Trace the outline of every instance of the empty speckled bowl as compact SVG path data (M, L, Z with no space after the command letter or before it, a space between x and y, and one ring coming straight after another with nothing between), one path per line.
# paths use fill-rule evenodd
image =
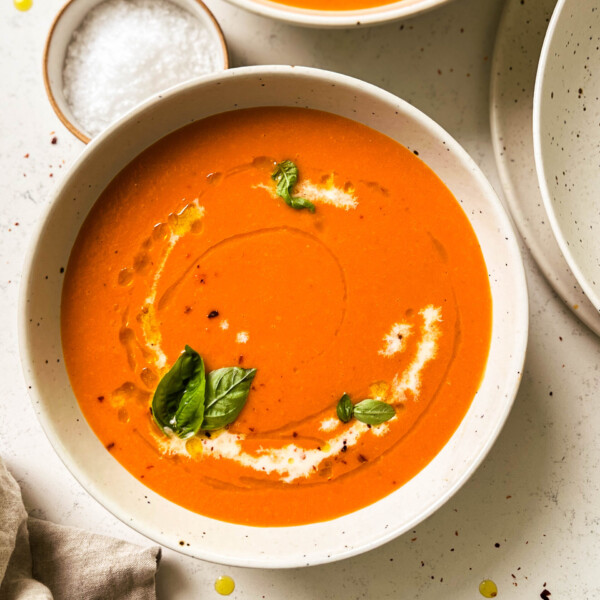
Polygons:
M534 150L539 182L547 213L556 238L572 271L596 310L600 310L600 5L597 0L560 0L555 8L546 36L539 63L534 96Z
M69 0L58 13L50 29L46 43L43 59L43 73L45 88L50 102L57 115L70 132L87 144L93 136L75 117L64 93L63 71L67 49L74 33L81 24L89 12L106 0ZM227 69L229 65L228 53L225 39L218 23L210 11L201 0L168 0L173 4L186 11L198 19L205 27L218 50L216 61L219 69Z
M333 561L367 551L409 530L448 500L466 481L489 451L508 415L521 378L527 340L528 318L527 293L521 256L508 217L488 181L467 153L437 124L408 103L379 88L346 76L304 67L264 66L234 69L189 82L153 98L133 110L93 140L61 180L46 214L42 219L24 269L19 311L21 356L34 407L48 437L61 459L90 494L121 520L165 546L205 560L248 567L296 567ZM126 164L159 139L193 121L225 111L260 106L300 106L331 112L374 128L419 153L419 157L436 172L457 199L475 231L486 263L493 304L491 342L486 368L478 390L463 421L439 454L407 484L368 507L329 521L293 527L252 527L219 521L189 511L158 495L122 467L94 434L83 415L70 385L61 346L60 311L64 269L81 225L99 195Z

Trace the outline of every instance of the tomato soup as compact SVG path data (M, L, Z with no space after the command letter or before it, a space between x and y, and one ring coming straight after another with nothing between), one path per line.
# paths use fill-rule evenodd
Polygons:
M272 0L277 3L298 8L322 11L348 11L370 9L390 4L397 2L397 0L318 0Z
M86 419L106 448L130 473L159 494L188 509L224 521L262 526L296 525L331 519L374 503L411 479L435 457L458 427L480 385L487 359L491 330L491 297L486 268L478 241L460 205L436 175L414 153L384 135L355 122L327 113L300 108L268 107L224 113L193 123L160 140L125 167L99 197L78 234L66 271L62 299L62 344L70 381ZM186 346L200 354L207 373L224 368L255 369L240 416L220 429L201 428L183 436L158 426L151 409L159 381L171 370ZM283 198L274 175L284 159L297 168L297 180L288 182L292 207ZM385 408L385 420L366 418L358 403L363 407Z

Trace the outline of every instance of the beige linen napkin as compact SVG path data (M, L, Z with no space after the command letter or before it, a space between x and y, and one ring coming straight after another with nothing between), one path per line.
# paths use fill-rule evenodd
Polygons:
M122 541L89 532L28 517L23 504L19 486L0 458L0 600L155 600L155 574L160 561L161 549L156 546L144 548Z

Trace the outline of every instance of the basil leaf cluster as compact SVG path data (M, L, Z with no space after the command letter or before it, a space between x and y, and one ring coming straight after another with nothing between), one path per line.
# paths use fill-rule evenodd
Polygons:
M368 399L363 400L354 405L351 400L349 395L344 393L338 402L336 409L337 417L344 423L348 423L353 417L366 424L373 425L378 425L389 420L395 416L395 411L392 405L378 400Z
M204 359L187 344L184 350L172 367L161 379L154 394L152 402L152 414L159 427L167 433L172 432L181 438L191 437L201 430L210 431L222 428L231 423L238 417L246 402L256 370L237 367L220 368L205 375Z
M275 169L271 176L272 179L277 182L276 191L277 195L281 197L289 206L297 210L305 209L314 214L315 208L314 204L305 198L297 197L292 197L291 191L298 179L298 169L294 162L290 160L284 160L276 165Z

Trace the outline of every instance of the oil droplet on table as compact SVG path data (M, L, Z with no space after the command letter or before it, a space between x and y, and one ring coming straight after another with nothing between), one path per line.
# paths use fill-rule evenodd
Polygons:
M24 12L29 10L32 6L32 0L13 0L13 3L16 9L17 9Z
M482 596L486 598L496 598L498 591L496 584L491 580L483 580L479 585L479 590Z
M224 595L229 595L233 592L235 588L235 584L234 580L230 577L225 575L226 576L221 576L216 580L214 585L215 589L219 594Z

